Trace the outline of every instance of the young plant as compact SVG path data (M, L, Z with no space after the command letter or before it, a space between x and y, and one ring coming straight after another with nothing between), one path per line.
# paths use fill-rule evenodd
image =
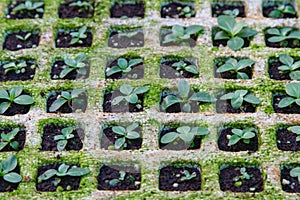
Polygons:
M285 90L288 95L289 96L282 99L281 99L278 105L279 108L284 108L289 106L294 103L296 103L299 107L300 105L300 84L298 83L288 83L286 86L286 90Z
M234 9L232 10L227 10L223 11L223 14L226 15L236 18L239 14L239 10L238 9Z
M282 4L283 5L279 5L276 9L272 10L269 14L269 17L274 18L283 18L285 14L289 14L294 15L296 14L296 12L293 6L292 5Z
M281 28L271 28L267 29L266 33L271 35L272 36L268 38L268 42L275 43L281 42L279 43L284 46L285 46L287 42L288 39L293 39L300 40L300 31L295 29L291 27L285 27Z
M254 128L252 128L238 129L235 128L230 131L234 134L232 135L227 135L227 137L229 140L228 146L230 146L234 145L240 141L241 140L244 142L242 143L248 144L250 143L250 139L255 137L256 135L256 129Z
M82 26L78 31L74 31L70 32L70 34L72 37L70 44L72 45L73 44L82 44L83 42L83 40L81 40L87 38L87 26Z
M246 27L244 27L245 23L245 20L237 22L236 21L234 17L225 15L222 15L218 17L218 26L221 30L216 33L214 37L214 40L228 40L227 42L227 46L231 49L235 51L241 49L244 45L244 39L247 38L252 37L258 33L254 30Z
M20 35L16 35L16 36L19 40L24 41L28 40L32 35L32 33L28 32L30 33L28 33L23 37Z
M166 134L161 137L160 142L163 144L167 144L171 143L177 139L178 138L179 138L185 142L187 144L188 144L192 143L195 137L199 136L203 136L209 134L209 130L207 128L201 127L197 127L181 126L176 129L176 132L170 132Z
M64 128L61 131L62 134L58 135L57 134L54 138L55 141L58 141L57 146L58 151L60 151L64 150L67 145L69 139L70 139L74 138L74 134L72 134L75 129L76 131L76 127L72 126Z
M92 4L88 3L90 2L80 0L76 0L78 1L75 1L69 4L69 6L73 6L78 7L84 10L94 9L93 8Z
M292 126L288 128L288 132L289 131L296 134L297 135L296 140L298 143L300 140L300 126Z
M243 186L242 185L242 180L250 180L253 175L249 175L247 172L245 167L241 167L243 168L240 168L240 171L241 175L236 177L234 177L233 181L234 179L235 183L234 186L237 187Z
M297 167L293 168L290 172L290 176L292 177L296 177L298 179L298 183L300 183L300 167Z
M18 128L14 128L13 130L6 134L4 133L1 134L0 146L0 150L4 149L8 144L15 150L17 150L19 145L18 141L13 141L11 140L15 139L16 135L19 133L20 129Z
M116 73L122 72L123 73L127 73L131 71L132 67L137 65L143 63L143 60L141 59L130 59L129 62L124 58L119 58L117 61L117 65L113 66L109 68L107 68L106 73L107 76L110 76Z
M139 87L133 88L132 86L125 84L123 84L120 88L120 92L125 95L121 95L114 98L111 103L112 105L116 105L120 103L121 101L125 100L126 103L135 104L137 104L139 100L138 98L138 94L142 94L148 91L149 89L150 88L146 86L144 87Z
M284 65L279 66L278 69L283 73L289 73L290 78L293 80L300 80L300 71L298 70L296 70L300 68L300 61L294 62L294 59L290 56L286 54L281 54L279 60L280 62L284 64Z
M115 149L122 149L127 147L126 139L131 140L137 139L140 138L140 134L136 131L134 130L139 127L139 125L136 121L125 128L122 126L113 126L111 130L119 136L114 145Z
M197 177L196 172L191 173L187 170L185 170L180 173L183 175L180 180L180 181L184 182L182 181L187 181L191 180L196 177Z
M2 88L0 88L0 97L1 101L3 101L0 105L0 114L1 114L5 113L12 104L13 103L21 105L30 105L34 103L34 101L32 97L28 95L22 95L23 89L23 87L21 86L16 86L18 87L13 87L8 90L8 91Z
M177 62L176 62L172 64L172 67L176 68L177 71L183 70L189 72L193 74L199 74L199 72L196 66L191 64L192 65L188 65L187 63L182 60Z
M22 178L18 173L14 172L12 172L17 166L17 160L16 156L12 154L5 160L0 163L0 177L3 177L4 180L11 183L19 183L22 179Z
M60 108L67 103L70 106L68 107L72 107L71 104L72 103L76 102L81 103L82 100L77 98L80 96L78 95L85 93L85 90L81 89L75 89L71 91L62 91L61 94L57 98L51 105L49 108L50 113L51 112L54 112L58 110Z
M73 59L72 57L65 57L64 60L65 65L63 66L63 70L60 72L59 77L62 78L63 78L73 71L77 70L76 71L78 75L79 74L85 76L87 73L86 65L85 60L86 62L87 58L86 54L82 53L81 53Z
M181 17L190 18L195 15L195 11L189 6L184 6L186 7L181 8L183 7L179 7L176 9L180 11L180 12L178 16Z
M250 67L255 63L253 60L249 59L242 59L238 61L237 60L233 58L229 58L225 63L216 70L216 72L221 73L226 72L228 71L232 73L236 73L238 79L249 79L249 77L246 73L242 72L239 72L239 71L248 67Z
M119 178L115 179L108 180L104 181L109 183L109 185L114 186L116 186L118 183L123 182L127 179L134 181L135 181L135 177L134 177L131 175L130 175L126 178L127 173L126 172L121 170L120 172L119 170L119 176L120 174Z
M10 62L2 66L2 67L4 70L4 74L6 74L10 71L15 71L16 74L25 73L26 71L26 69L27 65L25 61L23 61L17 64L15 63L17 62Z
M204 28L203 27L198 25L194 25L186 27L178 25L174 25L172 28L172 32L165 36L163 39L162 43L164 44L172 42L180 43L191 38L191 35L198 34L202 34L204 30Z
M236 90L236 91L228 93L220 97L220 100L231 100L230 102L232 107L235 109L237 109L241 107L244 101L252 104L256 104L256 105L260 103L260 99L254 96L254 94L249 92L248 90Z
M193 102L200 102L209 103L214 102L217 100L214 98L209 94L205 92L193 92L190 88L189 84L184 80L179 80L178 85L178 91L175 95L171 94L164 97L162 100L161 106L163 110L165 110L171 106L175 104L179 103L183 104L182 108L182 112L191 112L191 105L189 105Z
M41 13L45 12L43 11L45 10L41 7L45 4L42 2L32 2L31 0L27 0L23 3L21 3L17 6L12 9L13 13L21 12L34 11Z
M80 177L82 176L90 173L90 170L74 166L73 165L70 169L70 166L65 164L61 164L58 169L59 170L54 169L50 169L46 171L41 175L38 177L38 181L39 183L45 180L47 180L55 176L58 177L52 182L56 187L61 181L61 177L67 176Z

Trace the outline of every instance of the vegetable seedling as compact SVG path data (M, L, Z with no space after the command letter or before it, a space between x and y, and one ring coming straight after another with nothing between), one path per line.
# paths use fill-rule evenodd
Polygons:
M278 105L279 108L284 108L289 106L295 103L299 106L300 106L300 84L298 83L288 83L285 90L288 96L280 100L280 101Z
M239 10L238 9L234 9L232 10L226 10L222 13L225 15L226 15L236 18L239 14Z
M234 186L237 187L243 186L242 185L242 180L250 180L253 175L249 175L247 172L245 167L241 167L243 168L240 168L240 171L241 175L233 178L233 179L235 182Z
M73 44L82 44L83 42L82 38L83 39L86 39L87 37L87 26L84 26L80 28L79 27L78 31L74 31L70 32L70 34L72 37L70 44L72 45Z
M142 94L148 91L149 89L150 88L146 86L144 87L137 87L135 88L130 85L124 84L120 87L120 91L123 95L118 96L113 99L112 100L111 104L113 105L117 105L118 104L122 101L125 100L126 103L135 104L137 104L139 100L138 98L138 94Z
M229 58L225 63L216 70L216 72L220 73L227 72L236 73L238 79L249 79L249 77L246 73L242 72L239 71L248 67L250 67L255 63L253 60L249 59L242 59L238 61L237 60L233 58Z
M255 137L256 135L256 130L255 128L251 128L237 129L235 128L230 131L234 134L232 135L227 135L227 139L229 139L228 147L234 145L240 141L241 140L244 142L242 143L248 144L250 143L250 139Z
M183 175L180 180L180 181L184 182L182 181L187 181L191 180L196 177L197 177L196 172L191 173L187 170L185 170L180 173Z
M2 133L1 135L0 146L0 150L4 149L7 145L9 145L15 150L17 150L19 146L19 145L18 141L11 141L14 140L17 134L19 133L20 129L18 128L14 128L13 130L5 134L6 133Z
M183 70L189 72L193 74L199 74L199 72L196 66L191 64L192 65L188 65L185 61L181 60L181 61L176 62L172 64L172 67L176 68L177 71L181 71L182 74L183 72Z
M2 66L2 67L4 70L4 74L6 74L10 71L14 71L16 74L25 73L26 71L26 69L27 65L25 61L21 61L23 62L19 62L17 65L16 62L10 62Z
M0 163L0 177L3 177L4 180L11 183L18 183L22 181L22 177L17 173L16 172L12 172L17 166L17 160L16 156L12 154L5 160Z
M247 38L252 37L257 34L257 31L247 27L244 27L245 23L245 20L237 22L236 21L234 17L225 15L222 15L218 17L218 26L221 30L216 33L214 37L214 40L228 40L227 42L227 46L231 49L235 51L241 49L244 45L244 39Z
M140 125L136 122L133 123L124 128L123 126L114 126L112 127L112 131L118 135L118 138L115 143L114 146L115 149L122 149L127 147L126 139L131 140L132 140L140 138L140 134L136 131L135 131L139 126Z
M231 106L235 109L240 109L244 101L252 104L256 104L256 105L260 103L260 99L253 95L255 94L251 93L247 90L236 90L236 91L228 93L220 97L220 100L230 100L230 102Z
M20 3L18 6L14 7L12 11L14 12L12 13L23 12L31 11L35 10L36 12L43 13L44 11L45 10L41 7L45 4L42 2L32 2L31 0L27 0L23 3Z
M143 60L141 59L130 59L129 62L124 58L119 58L117 61L117 65L107 68L106 73L107 76L110 76L116 73L122 72L123 73L127 73L131 71L133 67L142 63L143 63Z
M295 30L295 28L289 27L285 27L281 28L271 28L267 29L266 33L272 36L268 38L268 42L275 43L281 42L279 43L283 46L286 46L287 44L287 40L292 39L300 40L300 32L299 30Z
M58 151L60 151L64 150L67 145L68 141L69 140L73 138L74 138L74 134L72 134L76 129L76 127L70 126L72 127L67 127L62 129L61 132L62 134L54 136L54 140L59 142L57 142L57 147Z
M135 181L135 178L134 177L130 175L126 177L127 173L125 171L121 170L120 172L119 170L119 178L115 179L108 180L104 181L110 183L108 184L114 187L115 186L119 183L125 181L127 179L131 179L129 180Z
M63 78L67 76L67 75L73 71L76 71L78 75L79 74L85 76L87 73L86 64L87 58L86 54L81 53L73 59L73 58L69 56L64 58L64 61L65 65L63 66L63 70L60 72L59 77L59 78Z
M178 8L177 6L177 10L181 12L177 15L180 17L190 18L195 15L195 13L194 9L189 6L186 6L182 8L180 5Z
M21 86L17 86L9 89L8 91L2 88L0 88L0 98L3 102L0 105L0 114L6 113L4 112L7 111L12 104L13 103L21 105L30 105L34 103L34 101L32 97L28 95L22 94L23 90L23 87Z
M286 73L287 72L292 80L300 80L300 71L298 70L300 67L300 61L294 62L294 59L290 56L286 54L281 54L279 60L283 65L279 66L278 68L282 73Z
M287 130L297 135L296 140L298 143L300 140L300 126L292 126L287 129Z
M269 13L269 17L274 18L283 18L285 14L289 14L294 15L296 14L296 12L293 6L291 5L285 4L281 4L283 5L280 5Z
M16 35L16 39L17 38L22 41L25 41L29 39L32 35L32 33L28 32L30 33L28 33L23 37L20 35Z

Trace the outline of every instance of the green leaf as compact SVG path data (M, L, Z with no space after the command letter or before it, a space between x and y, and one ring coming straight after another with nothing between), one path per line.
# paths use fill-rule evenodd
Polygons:
M15 169L17 165L17 159L15 155L11 154L7 159L1 162L2 168L5 173L7 173Z
M281 99L278 105L279 108L283 108L289 106L295 102L295 99L290 97L286 97L282 99Z
M272 43L280 42L286 40L284 39L288 39L284 36L274 36L269 38L268 37L268 41Z
M243 80L249 79L249 77L246 73L240 72L237 73L237 78L240 79L245 79Z
M291 71L289 75L292 80L300 80L300 71L293 71L292 73Z
M235 70L235 66L233 66L233 65L229 63L226 63L224 64L217 69L216 72L221 73L228 71Z
M14 97L13 98L17 97L22 93L23 89L23 87L21 86L16 86L18 87L13 87L9 89L9 90L10 97Z
M235 93L233 92L229 92L231 93L224 94L224 95L220 97L220 100L225 100L232 99L234 97Z
M76 56L75 60L77 61L75 62L79 62L77 63L85 61L87 58L86 54L82 53L81 53L77 56Z
M63 78L67 75L74 70L76 69L74 68L65 68L60 72L59 77L62 78Z
M138 132L134 131L131 131L127 133L126 138L131 139L135 139L140 138L140 134Z
M135 66L144 62L143 61L142 59L131 59L129 62L128 66L131 67Z
M190 25L192 26L188 26L185 30L185 33L189 35L191 35L199 33L199 32L204 30L203 26L197 25Z
M194 93L189 99L189 100L194 101L209 103L217 101L216 100L216 98L212 97L209 93L203 92L196 92L198 93Z
M162 103L162 105L161 105L164 110L173 105L174 104L182 102L182 100L177 97L173 95L169 95L165 97L164 96Z
M195 133L193 134L199 136L208 135L209 134L209 130L207 128L201 127L196 127L192 128L191 132Z
M294 63L291 67L292 70L296 70L296 69L300 68L300 61L298 61Z
M22 177L18 174L14 172L10 172L12 173L5 174L3 177L4 180L11 183L20 183L18 182L22 181Z
M300 174L300 167L297 167L293 168L290 172L290 176L293 177L298 177L299 180Z
M283 71L290 71L291 70L289 66L285 65L282 65L278 67L278 70Z
M5 113L8 108L10 107L11 103L9 102L2 102L0 105L0 114L1 114Z
M63 164L60 165L58 169L58 172L61 173L66 173L70 166L63 163Z
M185 66L184 70L191 73L195 74L199 74L197 67L194 65L190 65L186 67Z
M61 107L67 102L67 100L63 98L59 98L57 99L53 102L49 108L50 113L51 112L55 112L56 111Z
M228 40L227 44L229 48L235 51L240 49L242 48L244 44L244 40L242 38L238 37L233 37L235 38L230 38L232 39Z
M232 133L241 137L243 134L243 130L234 128L231 130Z
M176 130L177 132L182 133L186 133L190 132L191 128L188 126L180 126L182 127L178 127Z
M245 21L243 20L238 22L237 22L233 28L233 35L237 35L243 28L245 24Z
M61 94L61 96L67 100L71 100L72 98L72 96L70 92L66 91L62 91Z
M134 130L139 127L139 124L136 122L135 122L130 125L126 127L126 131L129 132Z
M118 138L116 141L114 145L115 149L120 149L125 143L126 142L126 138L125 137L120 137L122 138Z
M175 41L177 41L177 37L176 36L172 34L169 34L165 36L163 40L163 44Z
M231 33L232 34L234 33L233 29L236 24L235 20L232 16L228 16L222 15L218 17L218 23L219 27L227 32Z
M4 135L8 136L7 137L7 140L10 141L17 135L20 129L18 128L14 128L14 129L6 134L3 134L1 135L2 139Z
M194 134L193 134L189 132L184 132L186 133L181 133L178 135L180 139L181 138L185 143L189 143L192 142L194 138Z
M241 97L233 98L231 100L231 106L235 109L237 109L241 107L243 103L243 97L239 96Z
M280 62L288 66L292 66L294 62L294 59L290 56L286 54L281 54L279 58Z
M136 104L138 101L138 96L137 95L133 93L133 94L130 95L125 97L126 101L132 104Z
M286 5L284 11L284 13L292 14L292 15L296 14L296 12L293 6L289 5Z
M278 18L282 17L283 14L282 13L280 10L273 10L269 13L269 17L274 18Z
M184 27L179 25L174 25L172 28L172 32L177 36L183 36L184 34Z
M10 143L10 146L15 150L17 150L19 146L19 143L16 141L14 141Z
M248 102L252 104L259 104L260 103L260 99L255 96L251 93L249 94L248 94L244 97L244 101Z
M82 168L76 167L73 166L72 168L68 170L67 175L72 176L82 176L87 174L90 173L90 170Z
M66 57L65 59L64 57L64 63L69 66L74 67L78 64L77 63L76 60L75 60L71 58Z
M119 58L117 62L118 62L118 66L122 69L126 69L128 66L128 61L127 60L123 58Z
M252 132L248 132L244 133L245 134L241 137L244 139L250 139L256 136L256 134Z
M1 150L7 146L8 144L8 142L0 142L0 150Z
M232 135L229 140L228 146L230 146L234 145L239 142L241 138L240 137L236 135Z
M293 97L300 98L300 83L290 83L286 85L286 93L291 96Z
M257 31L247 27L243 28L237 35L237 36L242 38L246 38L254 36L258 33Z
M127 96L131 94L133 90L133 87L130 85L125 84L120 87L120 92L125 95L127 95Z
M125 135L126 133L126 131L124 127L120 126L113 126L112 129L113 132L120 135Z
M249 59L242 59L244 60L240 60L237 65L236 68L239 70L243 69L247 67L251 67L255 62L253 60Z
M116 105L120 103L125 97L123 96L118 96L114 98L111 102L112 105Z
M179 79L178 86L178 90L179 94L183 99L187 99L189 94L190 89L189 85L187 81L181 79L180 81Z
M271 28L269 29L265 32L271 35L276 35L280 36L281 34L280 30L276 28Z
M292 31L287 37L287 39L298 39L299 41L300 37L300 31L296 30L294 31Z
M83 89L75 89L71 91L71 97L72 99L76 98L81 94L85 93L85 90Z
M64 135L71 134L75 129L75 127L71 126L67 127L66 127L61 130L61 131L63 134Z
M68 142L67 140L59 140L57 144L57 150L60 151L64 150Z
M65 140L65 136L63 135L55 135L54 138L55 142L57 140Z
M14 103L21 105L30 105L34 103L34 100L31 96L27 95L20 95L22 96L18 96L15 100L14 98Z
M5 89L1 88L0 89L0 99L3 99L10 100L10 99L9 95Z
M148 91L149 89L149 87L145 86L143 87L136 87L133 91L134 94L142 94Z
M215 34L214 39L215 40L219 40L230 39L230 38L226 32L224 31L219 31Z
M161 137L161 143L163 144L167 144L172 142L177 138L179 134L175 132L170 132L166 134Z

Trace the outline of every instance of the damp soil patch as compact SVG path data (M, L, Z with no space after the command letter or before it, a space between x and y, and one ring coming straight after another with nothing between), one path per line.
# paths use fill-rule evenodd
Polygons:
M114 2L111 7L110 10L110 17L113 18L132 18L137 17L144 18L145 12L145 6L144 2Z
M276 140L278 149L284 151L299 151L300 149L300 141L298 141L296 140L297 136L298 135L286 129L288 128L285 127L279 127L276 131Z
M3 46L3 49L6 49L12 51L16 51L22 49L32 48L36 48L39 44L40 37L38 31L31 32L23 31L20 31L16 32L8 32L6 35Z
M173 1L175 2L164 3L162 4L161 9L161 17L164 18L188 18L195 17L196 12L195 12L194 8L194 4L190 2L185 3L181 2L177 2Z
M108 47L115 48L120 48L139 47L143 47L144 45L144 34L142 29L126 29L122 30L110 30L109 34L108 43Z
M181 78L195 78L199 77L199 73L197 64L195 59L187 59L167 58L163 58L160 63L160 68L159 75L160 73L160 78L166 78L170 79Z
M81 0L81 3L83 4L76 3L79 1L75 0L64 0L60 5L58 11L59 18L76 18L74 17L83 18L88 18L93 17L94 13L94 1L86 0ZM84 3L85 5L85 6L83 5Z
M288 97L288 95L286 94L280 93L276 93L274 94L273 95L273 99L272 103L273 107L275 113L279 113L292 114L300 114L300 106L299 106L295 103L294 103L289 106L282 108L281 109L278 105L281 100L286 97Z
M4 61L1 63L0 72L0 80L1 82L10 81L15 81L22 80L20 81L32 80L34 77L37 66L38 67L34 60L19 60L17 61Z
M79 40L82 42L77 42L72 44L72 42L73 36L70 34L76 33L80 30L71 30L59 29L56 37L55 44L56 48L65 48L84 47L90 47L92 44L93 37L92 32L90 29L87 29L85 35L86 33L86 37Z
M25 5L24 4L26 0L17 0L15 1L11 1L8 6L7 9L6 18L11 19L26 19L31 18L29 19L39 18L43 18L44 10L44 5L43 0L37 1L33 1L33 7L35 4L36 9L30 10L24 9L20 9L20 11L17 7L23 6L21 4ZM37 8L37 5L41 5L39 6Z
M290 166L282 166L281 169L281 173L280 178L283 192L284 191L290 193L300 193L300 184L298 178L299 177L291 177L290 172L294 167Z
M217 17L221 15L224 15L227 11L232 11L236 9L239 11L237 17L246 17L245 7L245 3L241 1L218 1L216 2L212 2L211 5L211 9L212 17ZM225 13L224 12L225 10Z

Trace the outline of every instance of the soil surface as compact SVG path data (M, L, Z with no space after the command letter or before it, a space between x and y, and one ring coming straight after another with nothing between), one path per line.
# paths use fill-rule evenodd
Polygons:
M257 133L255 137L250 139L250 143L248 144L244 143L242 139L237 143L235 145L229 146L228 147L229 139L227 139L227 135L233 135L232 131L232 128L224 128L219 132L218 143L218 148L223 151L237 152L241 151L245 151L254 152L258 150L258 140Z
M289 193L300 193L300 185L297 177L292 177L290 176L290 172L293 168L294 167L283 166L281 170L281 174L280 178L281 180L282 190ZM290 184L287 184L288 183Z
M54 62L52 67L51 69L51 73L50 75L51 79L56 80L60 79L61 80L72 80L81 79L85 79L89 77L90 69L90 64L87 62L85 62L86 66L85 66L87 73L86 71L86 75L78 74L76 69L67 74L64 78L59 78L61 71L63 71L65 63L63 60L58 60Z
M145 7L144 2L128 3L118 2L120 3L117 2L113 3L111 8L110 9L110 17L113 18L130 18L139 17L144 18L145 12Z
M179 8L183 9L184 7L189 6L191 10L194 10L194 6L193 8L192 4L184 4L176 2L171 2L164 5L161 8L161 17L164 18L186 18L185 15L179 15L181 12L181 10L177 8ZM193 17L195 17L195 14L194 14L190 16Z
M56 46L56 48L63 48L80 47L90 47L92 44L92 38L93 40L92 32L89 30L88 29L86 33L87 37L85 39L81 39L82 43L80 44L81 43L70 44L70 43L72 39L72 35L71 37L70 33L75 31L71 31L59 30L57 34L57 37L55 42ZM76 32L78 31L77 29Z
M47 180L45 180L40 183L36 179L36 188L38 191L45 192L55 192L58 186L63 188L63 191L73 190L77 190L79 189L80 181L81 177L68 176L58 177L62 180L60 182L56 187L53 183L57 177L58 176L53 176L55 177L52 177ZM40 166L38 168L38 172L37 177L39 177L41 175L46 171L50 169L54 169L58 170L58 166L59 168L60 164L48 164L50 165L46 165ZM79 167L78 165L70 165L70 169L72 166L76 166Z
M126 112L139 112L143 111L143 94L139 94L138 97L141 102L138 104L131 104L126 102L128 101L124 100L122 101L117 105L112 105L111 102L113 99L114 98L121 95L122 97L123 95L120 91L116 90L116 91L106 93L104 96L103 107L103 111L106 112L113 112L117 113Z
M280 67L278 66L285 65L278 60L279 59L275 60L273 59L268 61L268 72L271 79L280 80L291 80L290 76L289 75L289 71L281 71L277 68Z
M170 132L177 132L176 129L176 128L167 127L163 127L161 131L160 130L159 139L159 148L163 149L174 150L188 150L199 149L201 145L201 137L195 137L192 143L188 144L186 143L181 139L179 137L171 143L167 144L164 144L160 142L162 137L166 134Z
M23 80L21 81L31 80L33 79L35 74L35 70L37 66L34 61L25 61L27 66L25 67L25 71L26 72L22 73L21 72L17 74L14 70L8 71L5 75L5 70L3 67L3 65L7 64L9 62L3 62L0 68L0 81L4 82L6 81L10 81ZM16 64L23 62L24 61L17 61Z
M185 70L181 70L177 71L176 68L177 67L172 67L173 64L180 61L181 60L177 60L173 59L175 60L168 60L161 62L160 67L160 77L163 78L173 79L178 78L195 78L199 77L199 74L194 74L189 72ZM198 66L194 63L190 62L186 60L182 60L188 65L193 65Z
M120 33L117 31L111 31L109 35L108 44L109 47L115 48L119 48L138 47L143 47L144 45L144 34L142 30L125 30ZM132 36L129 36L129 37L123 34L129 34L135 32L136 32L136 34Z
M160 190L173 191L191 191L200 190L201 188L201 175L199 169L194 167L179 167L167 166L160 169L159 182L159 188ZM197 177L195 177L190 180L181 180L181 179L186 176L183 174L184 170L187 170L190 174L195 173Z
M19 185L19 183L11 183L4 180L3 177L0 177L0 192L11 192L17 189ZM13 170L10 172L15 172L19 174L20 174L20 168L17 164L17 167Z
M227 10L231 10L238 9L239 11L238 17L246 17L245 8L244 2L240 1L230 1L226 2L212 2L211 5L212 17L217 17L224 14L223 12Z
M245 167L247 172L250 177L251 175L250 180L246 179L239 178L238 181L233 180L237 177L239 177L242 175L240 171L241 166L230 166L220 170L220 174L219 178L220 188L222 191L241 192L259 192L263 191L263 180L261 170L255 167ZM235 186L235 183L239 181L242 183L241 186Z
M161 29L160 36L160 46L187 46L192 47L196 46L196 44L198 36L197 34L190 35L190 37L191 38L187 39L177 42L178 41L174 42L163 43L164 40L167 35L172 34L171 27L165 27Z
M298 143L296 140L297 134L294 133L287 130L287 128L280 127L276 132L276 140L278 149L285 151L299 151L300 149L300 140Z
M41 146L41 150L46 151L58 151L57 148L57 146L58 140L54 140L54 137L57 135L62 135L61 129L68 127L64 125L56 125L52 123L50 124L46 124L43 128L43 133ZM68 150L66 151L73 150L78 150L82 149L83 145L82 140L80 140L84 138L84 130L80 128L75 129L72 133L74 136L74 138L70 139L68 139L68 142L64 150Z
M218 47L223 46L223 47L227 46L227 43L228 39L214 40L216 39L214 39L217 32L223 30L217 27L212 27L212 40L213 46ZM253 36L251 37L242 38L244 41L244 46L243 44L242 48L249 47L250 43L250 42L253 38Z
M114 146L115 143L118 138L120 138L120 136L112 131L112 127L111 126L109 127L105 127L107 128L103 129L103 134L101 140L101 148L108 149L109 149L110 146ZM126 137L126 142L127 146L122 148L122 150L133 150L140 149L142 144L142 131L141 127L138 127L134 130L136 131L140 134L140 138L136 139L127 139Z
M281 100L282 99L286 97L288 97L288 95L284 94L275 94L273 97L273 108L276 114L277 113L294 114L300 114L300 106L299 106L295 103L294 103L287 107L283 108L279 108L278 105Z
M277 9L281 4L282 6L282 2L276 2L268 1L270 2L263 3L262 10L264 18L265 17L269 17L269 15L272 11ZM297 12L296 14L284 13L282 18L297 18ZM287 3L289 2L283 4L288 5L289 5L293 7L295 10L295 6L291 3Z
M94 3L92 1L86 0L81 0L81 2L86 2L90 3L93 7L93 8L89 7L82 7L74 6L70 6L71 3L76 2L78 1L76 0L65 0L65 3L62 3L60 4L58 12L59 18L73 18L77 17L82 18L88 18L93 17L94 13Z
M38 46L40 38L39 37L39 33L37 32L28 32L18 31L20 32L9 33L7 34L3 45L3 49L11 50L12 51L16 51L22 49L30 48L34 48ZM18 38L17 37L18 35L24 37L29 33L31 33L31 36L26 40L25 41Z
M237 109L233 108L231 104L231 100L220 100L220 97L223 95L217 95L216 110L217 113L252 113L256 111L256 107L253 105L245 101L243 101L243 103L241 107Z
M22 129L20 129L20 130L14 138L14 139L11 140L11 142L17 141L18 143L18 148L16 150L9 145L11 144L6 145L1 151L1 152L12 151L19 151L23 149L25 144L26 136L26 131ZM0 134L6 134L13 130L13 128L9 129L0 130Z
M265 43L267 47L280 48L286 47L287 48L299 48L300 46L300 40L298 39L287 39L281 42L277 42L273 43L268 41L269 38L275 36L273 35L272 35L265 33ZM274 27L277 28L279 27ZM297 30L296 28L295 30Z
M43 18L43 16L44 12L38 12L35 10L28 10L13 12L13 9L19 5L20 4L25 2L25 0L17 0L15 1L10 1L12 2L8 5L7 10L6 18L13 19L21 19L32 18L30 19L39 18ZM44 5L38 8L44 8Z
M136 190L140 189L141 174L139 170L134 169L134 167L114 166L115 165L111 166L104 165L100 168L100 172L97 178L98 184L98 190ZM109 184L110 181L114 179L119 179L120 177L120 171L124 171L126 174L124 178L124 180L122 180L115 184Z

